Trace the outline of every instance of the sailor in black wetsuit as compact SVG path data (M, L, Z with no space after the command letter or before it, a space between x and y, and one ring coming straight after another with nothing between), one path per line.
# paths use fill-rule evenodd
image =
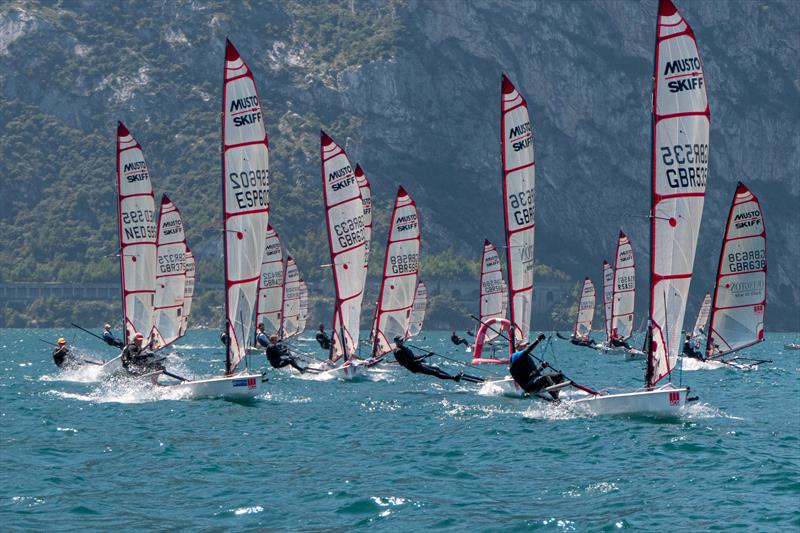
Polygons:
M537 366L536 362L531 353L540 342L546 338L542 333L538 338L526 348L515 353L511 357L509 370L511 375L517 384L530 394L534 394L543 389L562 382L566 379L561 372L555 372L544 374L543 371L549 366L545 360L541 366ZM548 391L552 398L557 400L559 395L559 390Z
M451 341L454 345L458 346L459 345L463 345L469 348L470 346L469 342L465 339L457 335L455 331L453 331L451 337Z
M104 324L104 331L102 335L102 338L108 345L119 348L124 348L124 343L120 340L115 338L111 330L111 324Z
M394 356L398 363L405 368L413 373L420 373L433 376L439 379L459 382L463 375L462 371L455 375L451 375L443 371L435 366L424 363L422 361L433 354L432 352L428 354L420 356L416 356L409 348L405 346L403 340L399 337L395 337L394 341L396 346L394 352Z
M614 331L610 340L610 346L617 348L623 348L629 350L631 349L631 346L625 341L618 337L615 331Z
M121 355L121 360L123 368L130 374L136 376L165 370L164 366L160 363L154 360L154 354L142 347L143 337L142 333L136 333L133 341L124 348Z
M58 338L57 344L52 353L54 363L60 368L64 368L73 365L75 362L70 351L67 346L65 338Z
M291 355L287 347L281 343L276 335L272 335L269 339L270 343L266 350L266 356L270 364L274 368L281 368L290 365L301 373L305 372L307 368L298 364L296 358Z
M331 342L330 338L327 334L324 329L324 324L320 324L317 333L315 337L321 348L325 350L330 350L331 346Z
M596 344L594 340L588 337L585 339L573 336L569 339L571 343L578 346L583 346L587 347L594 348Z
M682 351L685 356L703 361L706 359L701 352L696 348L690 334L686 334L685 340Z

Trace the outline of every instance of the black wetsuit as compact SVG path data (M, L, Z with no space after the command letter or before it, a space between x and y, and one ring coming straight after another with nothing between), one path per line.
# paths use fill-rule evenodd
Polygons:
M544 368L537 365L535 360L531 355L532 350L538 345L539 341L537 340L517 356L512 362L509 368L510 373L517 384L530 394L534 394L543 389L558 383L563 382L565 378L561 372L555 372L546 374L542 373ZM557 400L559 391L550 391L550 395Z
M467 347L469 347L469 343L466 339L462 338L454 333L451 337L451 342L456 345L463 345Z
M120 340L116 339L110 331L104 331L102 338L108 345L113 346L119 348L124 348L124 343Z
M595 346L595 341L592 339L583 340L585 339L570 338L570 342L573 344L578 346L593 347Z
M415 356L413 352L408 348L404 346L398 346L393 352L396 360L402 366L413 373L420 373L433 376L443 380L449 380L460 381L461 375L454 376L447 373L435 366L423 363L422 360L427 356Z
M57 367L62 368L69 365L73 362L71 358L71 354L66 346L62 347L57 347L52 351L53 360Z
M153 354L144 350L144 349L133 342L124 348L121 355L122 364L123 368L133 375L140 375L152 372L160 371L164 370L164 366L158 362L151 360Z
M306 368L299 365L294 357L291 356L287 348L279 342L269 345L266 350L266 355L270 365L274 368L281 368L290 365L302 373L305 372Z
M619 338L613 338L610 340L610 344L612 347L623 348L630 350L631 346L625 341Z
M326 350L330 350L331 344L330 338L325 332L321 331L316 334L315 337L321 348Z
M691 340L685 340L683 347L683 354L688 357L700 360L705 360L701 352L695 350L694 346Z

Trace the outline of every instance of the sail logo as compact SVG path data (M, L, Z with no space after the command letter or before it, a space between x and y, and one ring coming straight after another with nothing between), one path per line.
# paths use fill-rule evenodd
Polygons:
M282 255L281 247L279 243L273 241L265 246L264 254L265 258L272 256Z
M345 188L355 183L356 180L351 167L348 163L347 165L337 170L330 172L328 176L328 182L331 187L331 190L335 192Z
M759 279L759 280L735 282L729 284L728 290L732 293L739 296L756 293L761 293L764 288L764 280Z
M517 152L530 146L532 142L532 131L530 121L514 127L509 130L509 141L512 141L512 149Z
M680 393L678 392L670 392L669 395L669 402L671 406L676 406L680 404Z
M734 218L734 225L736 229L740 229L748 227L760 225L761 223L761 215L760 210L756 209L754 210L737 214Z
M231 100L229 112L236 112L238 111L255 109L259 104L257 96L253 95L247 97Z
M532 264L533 258L533 244L525 244L517 247L519 251L519 258L522 263L526 263L531 262Z
M144 160L134 162L126 163L123 168L123 173L128 183L133 183L148 180L149 176L146 164Z
M667 76L671 74L692 72L701 70L701 64L699 58L695 56L690 58L678 59L670 61L665 64L664 76Z
M182 221L179 219L175 219L162 223L162 236L168 236L182 233L183 231Z
M669 80L667 85L671 93L676 93L689 90L699 89L703 87L703 82L702 67L699 58L695 56L690 58L676 59L665 64L664 75Z
M628 248L626 248L621 251L619 255L619 261L620 263L632 261L633 259L633 254L632 249Z
M488 269L499 265L500 263L499 256L495 255L492 255L486 259L486 268Z
M418 225L417 222L417 216L416 213L398 217L395 221L395 229L399 232L403 232L411 230L416 229Z

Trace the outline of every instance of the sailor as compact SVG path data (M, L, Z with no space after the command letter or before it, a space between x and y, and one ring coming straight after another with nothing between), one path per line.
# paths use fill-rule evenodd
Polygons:
M104 331L102 335L103 340L109 345L119 348L124 348L124 343L120 340L116 339L111 331L111 324L104 324Z
M579 337L573 335L570 339L571 343L578 346L594 347L596 343L593 339L589 338L583 339Z
M266 350L266 356L270 365L274 368L282 368L288 365L290 365L301 373L305 372L307 368L298 364L296 358L290 355L288 348L278 339L277 335L273 335L269 337L270 343Z
M617 335L616 330L613 330L611 336L610 343L612 347L620 348L624 348L630 351L631 347L627 342L623 340Z
M683 348L683 353L685 356L703 361L705 359L702 354L695 346L690 334L686 334L684 343Z
M468 348L470 347L469 342L465 339L457 335L455 331L453 331L451 337L451 341L454 345L458 346L459 345L463 345L467 347Z
M142 345L144 338L141 333L136 333L133 341L124 348L121 355L122 364L123 368L133 375L140 375L164 370L164 366L154 360L154 354L146 350Z
M257 329L258 329L258 333L256 337L256 341L259 347L268 348L270 344L267 336L265 330L265 323L259 323Z
M514 353L511 357L509 371L515 382L529 394L534 394L543 389L562 382L565 380L563 373L558 372L542 373L549 365L545 360L539 367L531 353L541 341L545 339L544 335L540 334L538 338L524 349L519 345L520 350ZM554 390L548 392L555 401L559 396L559 390Z
M64 338L59 338L55 347L52 352L53 360L57 367L62 368L72 365L74 360Z
M459 382L463 376L463 372L451 375L443 371L438 367L421 362L434 353L432 352L425 355L417 356L405 345L401 337L397 336L394 340L396 347L393 353L398 363L405 368L413 373L420 373L433 376L439 379Z
M220 340L223 345L227 347L229 347L230 343L230 338L227 331L227 328L221 331L220 336Z
M320 324L315 338L319 344L322 349L326 350L330 350L331 346L331 342L330 338L325 331L324 324Z

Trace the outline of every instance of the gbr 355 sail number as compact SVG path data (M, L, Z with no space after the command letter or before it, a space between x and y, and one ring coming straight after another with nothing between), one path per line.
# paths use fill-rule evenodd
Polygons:
M695 144L668 145L659 147L663 164L666 168L665 175L668 185L672 188L705 188L708 168L708 144L695 143Z

